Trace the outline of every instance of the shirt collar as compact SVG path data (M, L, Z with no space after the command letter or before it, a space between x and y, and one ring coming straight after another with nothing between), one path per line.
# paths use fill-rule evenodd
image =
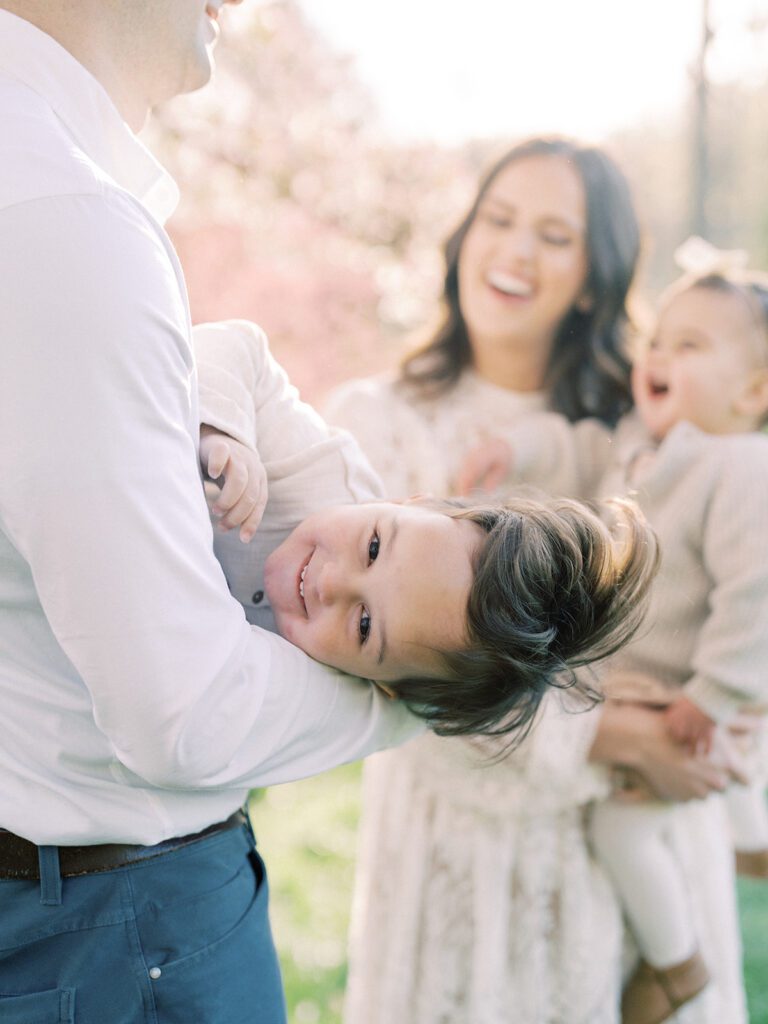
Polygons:
M120 186L133 194L161 224L173 213L179 198L178 189L173 179L125 123L104 88L71 54L51 37L27 21L0 9L0 73L22 82L46 101L80 148Z

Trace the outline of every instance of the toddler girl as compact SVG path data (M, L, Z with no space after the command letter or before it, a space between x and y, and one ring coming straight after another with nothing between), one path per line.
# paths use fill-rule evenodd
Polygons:
M607 695L663 703L669 731L680 741L705 752L714 741L718 724L728 725L740 712L766 710L765 664L768 657L768 533L764 524L768 501L768 438L758 432L768 416L768 280L735 267L734 254L722 254L695 239L680 250L680 259L697 262L664 296L655 334L638 354L632 373L636 411L623 418L613 435L591 420L574 425L550 413L531 418L506 441L498 439L473 461L472 476L497 474L507 461L523 480L533 462L540 473L542 460L569 466L586 491L603 495L631 492L659 534L663 559L644 633L606 666ZM658 1024L698 994L718 964L706 964L697 944L697 922L687 894L684 866L675 855L676 807L654 803L627 803L618 796L594 807L591 840L613 879L641 952L641 962L625 988L622 1007L624 1024ZM735 787L736 838L759 862L768 849L768 821L761 784Z

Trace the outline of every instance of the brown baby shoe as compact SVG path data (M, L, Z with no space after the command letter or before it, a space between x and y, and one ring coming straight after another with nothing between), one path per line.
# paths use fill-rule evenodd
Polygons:
M736 851L736 870L738 875L758 879L768 879L768 851L767 849L752 851Z
M710 975L700 953L696 952L686 960L671 967L662 969L653 967L645 961L641 961L625 987L622 1000L622 1024L662 1024L680 1007L696 996L707 985Z

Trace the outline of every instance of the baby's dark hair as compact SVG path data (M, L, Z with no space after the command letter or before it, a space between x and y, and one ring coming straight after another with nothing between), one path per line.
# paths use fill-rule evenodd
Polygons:
M574 688L587 707L600 699L597 689L574 669L611 655L633 636L644 615L651 583L659 563L655 534L634 504L618 500L592 505L566 499L517 499L506 504L464 507L448 502L433 506L452 516L476 522L488 535L477 557L467 608L467 643L464 649L440 653L446 673L440 678L406 678L390 684L391 690L440 735L525 735L546 692L551 688Z

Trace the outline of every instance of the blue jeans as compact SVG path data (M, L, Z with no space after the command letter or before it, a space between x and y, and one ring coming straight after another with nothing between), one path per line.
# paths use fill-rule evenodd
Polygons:
M108 872L61 879L61 904L42 905L41 894L52 881L0 880L0 1023L5 1024L285 1024L285 1009L279 969L268 920L268 889L265 871L247 827L216 834L158 857Z

